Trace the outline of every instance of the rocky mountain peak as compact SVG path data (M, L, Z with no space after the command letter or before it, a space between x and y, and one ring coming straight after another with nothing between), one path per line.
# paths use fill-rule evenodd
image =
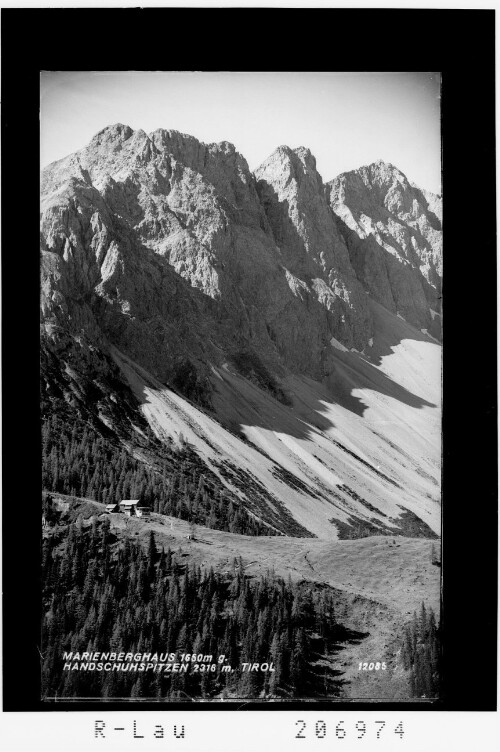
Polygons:
M91 140L89 146L99 146L106 143L109 146L114 143L118 143L121 141L125 141L133 135L134 131L130 126L121 123L117 123L106 127L97 133Z
M359 196L363 194L372 196L374 205L384 204L389 193L393 199L396 193L399 197L412 188L406 176L395 166L382 160L379 160L370 164L348 172L342 173L328 183L327 190L331 200L345 200L348 195Z
M255 195L253 186L254 180L245 158L238 152L233 144L227 141L207 144L200 141L194 137L171 130L158 129L150 135L155 148L159 154L174 160L181 165L201 176L209 183L232 205L252 213L249 204L255 203Z
M160 151L170 154L176 159L192 169L200 171L215 159L225 158L240 166L244 171L249 172L248 164L243 156L238 153L234 145L227 141L207 144L192 136L173 130L158 129L149 135L156 148Z
M439 335L439 318L429 311L440 312L442 231L440 218L432 209L430 202L421 190L412 185L401 171L390 163L380 160L367 166L342 174L327 184L326 189L329 203L337 219L337 225L348 247L350 258L358 278L374 298L388 309L403 316L414 325Z
M365 169L361 168L360 173L367 185L371 185L372 189L378 188L381 192L381 194L398 191L402 193L412 189L405 174L395 166L382 160L376 162L371 164Z
M150 134L117 123L99 132L85 148L50 166L42 173L42 249L44 253L43 315L71 327L86 321L86 328L123 350L166 383L174 383L180 366L193 370L193 393L209 379L211 364L232 360L235 352L256 353L269 373L280 374L286 369L327 380L333 367L330 361L331 338L362 351L372 336L373 324L366 292L391 311L434 333L440 296L440 223L428 200L396 167L381 161L344 174L325 186L309 148L279 146L252 175L245 158L227 141L208 144L174 130L158 129Z
M299 158L306 168L316 172L316 160L314 156L308 147L300 146L292 150Z
M322 187L322 179L316 168L316 159L308 148L301 146L293 149L285 145L281 145L256 169L255 174L258 180L263 179L272 178L273 182L283 182L286 184L293 179L299 185L305 182L309 182L313 184L316 189Z
M282 145L256 170L257 190L286 269L294 275L295 284L310 284L313 297L329 314L327 321L329 332L335 330L342 341L352 346L361 347L367 332L371 329L365 296L353 271L346 246L337 229L332 212L327 202L323 181L316 168L316 161L310 150L304 147L293 149Z
M378 159L368 165L366 169L369 170L372 175L377 175L382 176L385 178L395 178L399 180L408 182L404 173L391 163L382 159Z

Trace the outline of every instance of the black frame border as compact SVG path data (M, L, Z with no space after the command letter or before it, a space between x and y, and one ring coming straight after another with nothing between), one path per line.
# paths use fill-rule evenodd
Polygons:
M272 710L495 711L496 705L498 572L497 451L495 93L495 11L484 10L184 9L174 8L74 9L2 9L2 267L3 547L3 710L8 711L193 711ZM39 403L39 332L36 326L39 290L39 266L34 249L38 236L39 116L39 70L207 69L214 70L381 70L442 71L442 104L444 224L443 489L443 697L435 703L378 702L194 703L44 703L40 700L39 609L40 492Z

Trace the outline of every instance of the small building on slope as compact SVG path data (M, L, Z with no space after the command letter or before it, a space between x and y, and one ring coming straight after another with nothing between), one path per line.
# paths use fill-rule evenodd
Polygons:
M121 500L119 507L119 511L123 512L128 517L134 516L139 517L150 517L151 511L149 507L144 505L141 505L140 500Z
M107 503L105 509L108 514L112 513L119 512L119 505L116 503L109 503L108 505Z
M122 500L120 503L120 511L124 513L125 515L129 517L133 516L137 516L137 512L136 509L140 502L140 500Z

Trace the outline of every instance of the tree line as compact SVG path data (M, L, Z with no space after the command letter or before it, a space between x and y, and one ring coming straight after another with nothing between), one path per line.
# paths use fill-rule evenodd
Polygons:
M440 661L440 631L432 608L426 608L423 602L418 616L414 611L412 622L406 626L402 649L402 655L404 667L409 673L410 692L412 697L437 697L439 693Z
M138 498L155 512L181 518L214 529L248 535L279 535L277 531L249 514L234 494L230 493L195 453L184 444L178 449L172 444L161 446L161 454L150 464L133 457L125 448L102 436L89 425L76 417L71 425L54 414L42 422L42 487L50 491L97 500L103 503L118 503L123 499Z
M304 582L297 584L269 572L256 579L246 576L242 559L235 559L225 574L200 569L195 563L185 563L183 552L159 549L152 530L145 548L129 538L117 539L110 531L109 519L94 520L89 526L79 521L64 528L58 526L44 539L42 557L43 598L42 653L43 695L64 697L141 697L172 699L229 697L246 698L332 695L335 691L323 660L342 636L342 627L336 621L332 594L328 588ZM159 673L63 671L63 651L106 651L139 653L155 651L212 655L214 663L221 654L236 671L228 673L216 671L163 674ZM264 673L241 672L242 662L272 662L276 671Z

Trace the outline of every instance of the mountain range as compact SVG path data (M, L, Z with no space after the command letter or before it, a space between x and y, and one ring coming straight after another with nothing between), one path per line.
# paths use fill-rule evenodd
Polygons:
M440 455L442 220L441 197L417 187L396 167L381 160L323 182L310 149L279 146L254 173L231 143L205 144L188 135L161 129L149 134L118 123L97 133L86 147L44 169L41 176L41 320L43 417L56 414L67 424L80 420L154 470L156 449L146 438L150 430L159 445L187 445L215 480L255 518L275 534L332 541L383 535L434 538L440 534Z

